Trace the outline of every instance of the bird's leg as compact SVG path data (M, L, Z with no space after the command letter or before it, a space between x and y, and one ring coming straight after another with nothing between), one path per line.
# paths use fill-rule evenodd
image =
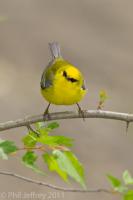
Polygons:
M49 108L51 104L52 103L49 103L46 109L46 111L45 109L43 116L45 121L45 119L46 115L49 119L50 117L49 112Z
M76 103L78 108L78 112L80 116L82 116L84 122L85 120L84 111L83 111L78 103Z

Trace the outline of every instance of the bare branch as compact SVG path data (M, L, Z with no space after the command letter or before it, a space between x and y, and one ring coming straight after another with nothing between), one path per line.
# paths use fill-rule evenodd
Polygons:
M33 123L46 120L47 121L55 120L68 119L78 118L82 118L83 117L78 114L80 113L73 112L69 111L71 112L66 111L68 112L63 112L53 113L49 114L49 118L46 114L46 117L45 117L42 115L30 116L26 117L23 119L18 119L14 121L9 121L2 123L0 123L0 131L24 126L28 126L29 124L33 124ZM110 119L124 121L130 123L128 122L133 122L133 114L124 113L108 111L98 110L88 110L84 111L84 117L87 118L99 118Z
M91 193L96 193L94 192L100 193L98 192L110 193L112 194L113 192L107 189L102 188L96 189L82 190L82 189L66 188L57 186L44 182L34 180L20 175L10 172L4 171L0 171L1 176L2 175L5 175L17 178L18 179L28 182L38 185L44 186L49 188L52 189L65 192L75 192L88 193L86 192Z

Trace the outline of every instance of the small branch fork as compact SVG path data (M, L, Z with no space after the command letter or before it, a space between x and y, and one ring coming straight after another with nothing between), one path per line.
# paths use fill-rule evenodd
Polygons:
M0 124L0 131L2 131L14 128L26 126L29 130L33 131L34 130L31 126L31 124L38 122L45 121L57 120L66 119L81 118L83 117L79 114L81 113L71 112L66 111L68 112L63 112L53 113L49 114L49 118L47 115L45 117L44 114L40 115L33 116L29 116L22 119L18 119L14 121L9 121L1 123ZM66 188L57 186L44 182L38 181L25 177L18 174L6 171L0 170L0 174L2 175L14 177L21 180L38 185L40 185L53 189L60 191L68 192L72 192L91 193L99 193L101 192L113 194L117 192L102 188L94 189L80 190L82 189ZM117 120L126 122L126 132L128 131L129 123L132 122L133 122L133 114L124 113L118 112L107 111L101 110L87 110L83 111L84 118L99 118ZM22 149L19 150L23 150L23 147Z
M14 121L9 121L1 123L0 124L0 131L2 131L10 129L24 126L28 127L29 125L37 122L44 121L58 120L67 119L82 118L82 117L79 113L70 111L69 113L68 111L66 112L50 113L48 118L47 114L45 117L42 113L42 115L30 116L26 117L22 119L18 119ZM124 113L118 112L107 111L101 110L85 110L84 112L83 110L84 118L100 118L107 119L118 120L126 122L127 125L128 123L128 127L130 122L133 122L133 114ZM30 126L29 128L31 128Z

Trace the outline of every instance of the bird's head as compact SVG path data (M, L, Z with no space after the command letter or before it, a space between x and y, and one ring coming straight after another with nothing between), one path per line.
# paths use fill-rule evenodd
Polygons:
M78 85L81 86L82 89L85 89L83 77L80 71L76 68L72 66L65 66L65 67L59 70L59 76L63 78L65 80L74 85Z
M73 67L64 67L66 68L62 69L62 73L61 71L63 77L68 81L73 83L77 83L81 81L82 77L81 73L80 72L77 68Z

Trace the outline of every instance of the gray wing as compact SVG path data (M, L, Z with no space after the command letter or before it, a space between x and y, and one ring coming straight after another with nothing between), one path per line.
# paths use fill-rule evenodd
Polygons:
M52 86L52 81L48 79L44 78L46 77L42 75L40 86L41 86L41 89L44 89L49 87Z
M52 70L48 70L48 69L54 62L56 58L61 57L60 47L58 43L59 42L51 42L53 43L49 43L49 47L51 52L52 57L52 61L50 61L48 65L45 69L42 75L41 82L40 84L42 89L48 88L48 87L52 86L53 81L54 77L54 72Z
M42 90L43 89L47 88L51 86L52 86L54 74L53 74L52 70L48 72L49 71L47 71L50 66L52 65L53 61L49 62L49 63L47 67L46 67L42 75L40 85Z
M86 90L86 87L85 80L83 80L82 89L85 90Z

